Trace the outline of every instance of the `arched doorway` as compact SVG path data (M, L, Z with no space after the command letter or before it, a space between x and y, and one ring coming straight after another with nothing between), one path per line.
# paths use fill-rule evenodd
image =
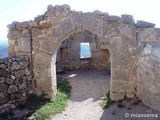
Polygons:
M10 28L8 37L13 43L13 45L10 45L10 55L16 55L21 54L30 56L34 75L33 78L34 89L37 94L41 94L43 92L47 93L49 98L52 98L56 93L56 58L57 52L61 43L71 35L79 31L80 30L84 31L85 30L89 31L100 38L101 42L100 48L104 49L102 53L108 52L105 49L107 48L109 51L112 65L111 66L111 81L110 88L111 98L114 100L118 100L123 99L125 95L132 97L135 95L136 91L136 60L137 60L135 51L137 46L136 33L136 27L129 22L125 19L115 16L109 16L108 14L96 11L91 13L84 13L76 11L72 11L69 6L65 5L61 5L63 6L48 7L48 9L43 15L36 17L34 21L25 22L19 23L13 23ZM126 16L127 18L130 16Z
M62 70L62 69L67 70L88 70L92 69L99 70L104 69L110 72L110 64L111 64L110 60L110 56L109 51L107 48L103 47L100 39L98 36L86 30L81 30L83 31L79 31L73 34L68 38L62 42L57 52L56 65L57 63L57 70ZM61 71L57 71L59 72ZM60 67L62 68L59 68Z
M87 100L92 99L93 101L97 101L101 99L102 94L106 93L109 91L110 81L110 76L111 66L109 50L105 47L102 47L101 39L96 35L86 30L81 29L81 30L76 31L72 34L66 39L62 41L57 52L56 65L56 69L57 77L56 81L63 80L67 80L71 83L72 89L70 101L73 102L83 101L84 102Z

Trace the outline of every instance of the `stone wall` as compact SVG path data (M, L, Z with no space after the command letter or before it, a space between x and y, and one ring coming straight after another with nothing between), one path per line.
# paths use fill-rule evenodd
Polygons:
M160 110L160 29L158 28L140 28L138 29L139 35L139 49L138 62L137 81L137 94L138 96L144 103L152 108L159 110Z
M49 5L45 13L36 17L33 21L19 22L14 22L8 26L9 30L8 36L9 40L9 53L11 56L20 54L27 55L31 58L31 63L33 67L33 77L34 89L38 95L43 91L47 93L49 98L55 97L57 84L56 83L56 60L57 52L60 46L63 42L68 40L77 33L84 33L82 32L87 31L98 37L99 43L101 49L108 49L110 54L111 70L111 77L110 92L112 100L121 100L126 96L131 98L137 95L147 105L160 110L160 106L158 105L159 93L159 59L160 61L159 52L160 47L159 38L160 34L159 29L154 28L155 24L139 20L135 23L133 16L129 15L114 16L107 13L103 13L99 11L89 12L85 13L71 10L68 5L56 6ZM99 54L94 54L97 56Z
M15 57L0 59L0 110L1 112L10 109L15 109L18 104L24 103L29 93L32 93L32 71L30 67L30 64L29 57L25 56L15 56Z
M111 68L110 64L110 55L108 49L110 48L103 45L101 45L100 40L97 36L92 33L88 31L83 31L72 35L61 44L59 49L57 53L57 57L56 64L60 64L61 67L65 69L63 70L73 70L94 69L101 70L99 69L104 69L109 72ZM85 42L89 43L91 56L88 58L80 58L80 44Z
M9 52L11 56L12 55L23 54L30 55L34 74L33 78L34 88L37 94L41 94L41 92L45 91L51 99L56 93L56 58L57 52L62 42L70 38L70 36L80 32L86 31L90 32L95 36L99 37L99 44L102 49L108 49L110 54L111 68L111 82L110 86L111 90L111 98L114 100L119 100L124 98L124 96L133 97L136 93L136 60L136 55L135 51L138 43L136 39L136 26L143 26L144 22L138 22L135 26L135 21L131 15L113 16L107 13L103 13L99 11L84 13L77 11L72 11L68 5L56 6L49 5L46 12L42 15L35 17L34 21L22 22L14 22L8 26L9 30L8 36L10 45L10 49L13 49ZM22 43L26 42L26 46ZM153 25L147 27L154 27ZM24 47L26 49L20 49ZM99 54L94 54L97 56Z

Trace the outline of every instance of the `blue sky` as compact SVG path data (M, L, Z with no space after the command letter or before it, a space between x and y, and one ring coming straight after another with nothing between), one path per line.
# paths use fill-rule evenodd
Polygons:
M103 12L107 12L111 15L114 15L129 14L133 15L135 20L143 20L151 22L156 23L156 27L160 27L160 15L159 13L160 9L159 4L159 0L80 0L79 2L75 0L0 0L0 40L7 40L7 30L8 30L6 26L14 21L24 21L33 20L36 16L44 13L47 9L47 5L52 4L53 6L56 4L69 4L73 10L82 11L86 12L89 11L99 10Z

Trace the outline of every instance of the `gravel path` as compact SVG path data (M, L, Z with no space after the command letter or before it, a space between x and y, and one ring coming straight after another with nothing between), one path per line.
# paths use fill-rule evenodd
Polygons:
M63 112L52 117L52 120L99 120L101 117L103 113L103 109L101 108L99 104L101 96L104 92L109 90L110 78L111 77L104 72L106 71L96 71L92 70L90 71L82 71L68 72L67 74L63 75L63 78L67 78L70 83L72 87L71 97L70 97L69 101L69 105L67 109Z
M52 117L51 120L160 120L160 112L155 110L153 110L143 104L138 98L128 99L122 101L116 102L109 107L108 109L104 110L99 106L101 96L104 92L109 90L110 78L111 77L104 72L106 71L96 71L93 70L89 71L83 71L67 72L69 73L63 75L62 78L67 78L70 83L72 87L71 98L70 96L69 102L69 106L60 114L58 114ZM147 115L150 117L138 116L142 114L143 115ZM131 115L134 114L133 116Z

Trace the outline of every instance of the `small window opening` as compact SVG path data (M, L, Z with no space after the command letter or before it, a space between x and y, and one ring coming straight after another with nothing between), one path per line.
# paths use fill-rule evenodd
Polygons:
M88 43L80 43L80 58L90 58L91 56L90 48L90 44Z

